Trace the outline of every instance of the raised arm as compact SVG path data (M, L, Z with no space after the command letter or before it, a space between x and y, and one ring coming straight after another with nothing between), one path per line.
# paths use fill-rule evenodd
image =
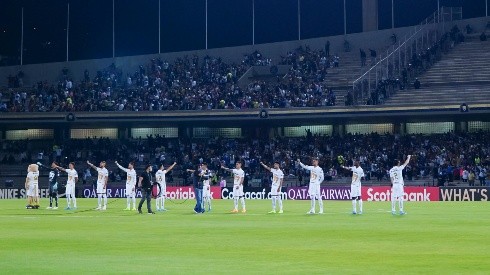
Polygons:
M266 169L266 170L271 171L271 168L266 165L262 162L259 163Z
M342 165L339 167L343 168L341 169L352 170L352 167L346 167Z
M231 172L231 169L230 169L226 167L222 166L220 167L226 171Z
M55 168L64 172L66 172L66 169L57 165L55 165Z
M115 163L118 167L120 169L127 173L128 173L129 169L125 168L122 166L116 161L115 162Z
M91 163L87 160L87 164L92 168L96 170L97 170L97 167Z
M187 172L193 173L196 171L191 169L186 169Z
M408 155L406 160L404 164L402 165L404 166L408 165L409 161L410 163L411 155Z
M175 167L176 163L175 161L171 166L166 169L166 171L167 173L173 169Z
M311 168L310 167L303 164L300 160L301 159L297 159L297 163L304 169L311 170Z

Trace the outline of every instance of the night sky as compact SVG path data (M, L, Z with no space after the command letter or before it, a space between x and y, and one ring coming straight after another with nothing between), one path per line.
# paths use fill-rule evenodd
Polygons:
M21 8L24 7L24 64L64 61L66 57L67 4L70 3L69 47L69 60L75 60L112 57L112 0L0 0L0 54L3 58L0 66L20 64L21 16ZM159 0L115 0L115 56L122 56L159 53L158 7ZM202 49L206 48L206 0L161 0L161 52L167 52ZM208 0L208 48L214 48L252 44L253 0ZM298 39L298 0L255 0L255 44L293 40ZM302 39L343 34L344 28L343 0L300 0L301 34ZM438 0L394 0L395 28L417 24L436 10ZM485 0L439 0L442 6L463 6L463 18L485 16ZM347 33L362 32L362 0L347 0ZM391 28L391 0L379 0L379 29Z

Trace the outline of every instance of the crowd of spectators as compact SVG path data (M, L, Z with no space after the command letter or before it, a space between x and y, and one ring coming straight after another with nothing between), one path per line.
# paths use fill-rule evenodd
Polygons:
M32 142L24 141L2 142L2 163L29 163L33 161L42 161L47 162L55 160L67 165L68 161L76 161L81 167L86 159L97 163L103 159L110 163L117 160L122 163L134 161L141 166L147 163L172 163L176 161L181 168L175 171L183 171L194 166L198 163L206 162L211 169L220 173L220 165L231 166L238 160L242 160L249 178L268 180L268 175L260 166L260 161L271 163L279 160L286 175L297 176L300 180L307 179L305 171L297 167L295 160L299 158L308 163L311 156L319 157L321 165L325 171L327 180L334 180L338 177L347 176L346 171L339 169L340 165L351 165L354 159L358 159L366 174L366 180L379 181L388 180L388 172L395 159L403 159L409 154L413 155L411 163L403 170L407 180L420 179L433 180L435 184L443 184L448 182L469 180L471 173L484 182L489 171L490 157L489 132L474 133L421 135L347 135L343 137L333 136L317 136L310 134L302 138L238 139L213 138L207 139L170 139L158 136L150 136L146 139L112 140L101 138L77 140L65 140L62 144L45 146L43 142L37 148ZM175 176L187 178L186 172ZM113 174L121 177L115 168Z
M242 62L238 64L230 64L217 57L206 56L202 59L195 55L178 58L172 63L161 59L153 59L145 66L141 65L137 71L123 75L121 68L117 68L114 64L98 72L92 78L86 70L81 83L76 83L69 76L68 69L63 69L61 79L56 85L41 81L33 88L12 89L0 95L0 112L48 112L109 111L205 110L216 109L280 108L289 107L311 107L335 105L335 96L332 90L327 89L324 81L327 67L338 66L339 58L326 59L325 55L306 49L289 54L283 62L293 65L287 76L277 81L257 81L245 88L238 86L238 79L252 66L272 66L272 59L263 56L259 51L244 55ZM22 75L15 77L11 84L16 86L22 79Z

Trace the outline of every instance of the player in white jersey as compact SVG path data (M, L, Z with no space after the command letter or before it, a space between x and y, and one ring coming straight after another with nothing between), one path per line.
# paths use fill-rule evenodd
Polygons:
M298 164L303 168L310 171L309 193L311 200L311 207L307 214L315 214L316 203L315 198L319 203L319 214L323 214L323 203L321 195L321 191L320 186L324 179L324 174L322 168L318 166L318 162L319 162L318 158L313 158L312 162L312 166L308 166L301 163L300 159L297 159Z
M107 206L107 190L108 174L108 170L104 167L106 166L106 162L105 161L101 161L99 165L99 167L97 167L88 161L87 160L87 164L98 172L97 184L98 206L95 210L106 210ZM103 201L103 206L102 203L102 199Z
M244 197L243 187L243 183L245 175L244 171L241 169L242 165L241 161L237 161L235 165L235 169L230 169L226 167L222 166L220 167L223 169L229 172L233 172L234 182L233 189L234 209L230 212L235 213L239 212L238 211L238 200L240 199L242 206L242 213L246 213L246 209Z
M399 203L399 212L401 216L405 214L403 207L404 193L404 189L403 170L410 161L412 155L408 155L406 160L402 166L399 160L395 160L393 168L390 169L389 173L392 186L392 193L391 197L392 205L392 214L395 215L396 213L396 201L400 202Z
M365 176L363 170L360 166L358 161L357 160L354 162L354 166L350 167L341 166L341 168L352 171L351 192L351 197L353 210L352 213L354 214L358 214L356 213L362 214L363 210L362 200L361 193L361 178ZM359 204L359 212L357 212L357 201Z
M29 209L38 209L39 207L39 189L38 185L39 173L39 166L36 164L30 164L28 167L27 172L28 172L25 183L25 187L27 198L27 204L26 208Z
M64 210L70 210L71 208L71 201L73 201L73 209L77 208L75 192L75 185L78 181L78 174L76 170L74 169L75 165L73 161L69 163L69 167L70 168L66 169L55 164L55 168L67 173L67 178L66 191L65 193L67 201L67 206Z
M155 175L157 183L160 185L160 193L156 199L156 211L167 211L167 209L165 209L166 189L166 174L173 169L176 164L176 162L173 163L173 164L166 169L164 169L164 165L162 163L160 166Z
M259 163L264 167L264 168L272 173L271 195L272 203L272 211L269 212L269 214L275 214L276 212L276 205L278 202L279 206L279 214L283 214L283 207L281 194L281 190L284 178L284 174L281 170L280 168L280 164L277 160L276 162L275 160L273 168L271 168L266 165L262 162Z
M131 201L133 202L133 206L132 210L136 212L136 197L135 199L136 193L136 172L134 169L134 164L135 163L131 162L128 164L128 168L125 168L122 166L116 161L115 164L122 170L127 174L126 185L126 191L125 189L127 200L127 206L124 210L128 211L131 210Z
M205 209L206 203L208 206L208 212L210 212L212 208L211 201L212 198L211 193L210 185L212 174L212 173L208 168L206 163L202 163L199 175L203 183L203 196L202 209Z

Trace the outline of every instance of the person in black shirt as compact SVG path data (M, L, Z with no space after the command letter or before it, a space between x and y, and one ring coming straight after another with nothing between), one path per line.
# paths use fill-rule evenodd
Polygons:
M46 208L49 209L58 209L58 185L57 180L60 175L60 171L56 168L58 165L58 163L54 162L51 165L51 167L44 165L39 162L36 162L38 166L49 170L49 207ZM55 202L55 207L53 207L53 199Z
M152 171L152 167L149 163L146 167L145 172L144 172L139 176L139 180L138 187L141 187L142 193L142 198L139 204L138 208L138 212L142 215L142 206L145 200L147 201L147 208L148 214L154 214L156 213L152 211L151 206L151 192L152 186L154 182Z

